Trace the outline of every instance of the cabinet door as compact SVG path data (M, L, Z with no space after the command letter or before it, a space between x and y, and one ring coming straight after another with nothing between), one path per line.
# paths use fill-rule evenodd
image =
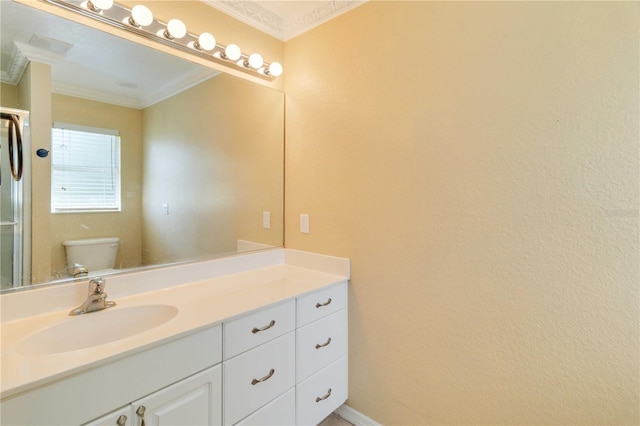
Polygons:
M143 419L146 426L192 425L196 426L209 425L220 425L222 407L221 394L222 388L221 367L218 365L152 394L132 404L136 426L141 425Z
M85 426L136 426L136 420L134 417L133 410L131 404L124 407L85 424Z

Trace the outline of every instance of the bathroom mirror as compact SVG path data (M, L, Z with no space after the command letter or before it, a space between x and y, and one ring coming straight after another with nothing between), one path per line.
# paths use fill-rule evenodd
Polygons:
M0 97L3 107L29 109L29 103L39 104L37 112L32 111L28 131L31 135L31 174L24 179L31 187L30 223L26 224L30 260L22 280L23 286L72 280L66 261L63 241L117 236L120 241L113 272L167 264L220 257L283 245L284 93L182 59L12 1L0 1L3 82ZM40 148L55 150L41 135L49 135L52 122L116 131L120 137L121 211L51 212L51 154L41 158L34 153ZM16 70L21 65L24 69L18 82L9 81ZM50 119L43 121L43 108L50 104ZM2 237L6 241L11 233L3 230Z

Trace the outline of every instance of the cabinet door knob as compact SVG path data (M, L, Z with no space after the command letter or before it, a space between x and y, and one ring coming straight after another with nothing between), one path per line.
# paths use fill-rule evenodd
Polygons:
M253 334L270 329L272 327L276 324L276 322L275 320L271 320L271 321L268 325L261 327L263 328L258 328L254 327L252 331Z
M330 297L326 302L322 303L318 303L315 305L317 309L318 308L329 305L332 301L332 300Z
M315 349L319 349L323 347L325 347L330 344L332 340L330 336L326 342L321 344L317 344L315 345Z
M124 426L126 425L127 417L126 415L123 415L119 416L116 422L117 426Z
M140 426L145 426L145 421L144 416L146 409L146 407L145 406L141 406L136 410L136 414L140 417Z
M275 371L276 370L272 368L269 373L269 374L260 379L256 379L254 378L251 382L252 385L256 385L257 384L265 381L269 379L274 375Z
M329 388L327 394L321 397L317 397L315 401L317 403L321 401L325 400L331 396L332 390L333 389Z

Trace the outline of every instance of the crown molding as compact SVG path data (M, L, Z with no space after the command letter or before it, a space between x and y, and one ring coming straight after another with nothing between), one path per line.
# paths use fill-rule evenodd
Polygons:
M163 87L159 88L153 95L140 100L140 104L138 108L143 109L169 98L181 92L197 85L222 73L221 72L208 68L202 67L198 67L191 72L183 76L177 81L171 82Z
M284 20L279 16L267 10L254 1L228 0L203 0L204 3L218 10L259 30L282 40L284 33Z
M20 49L14 48L10 60L10 64L7 71L3 70L0 76L0 82L12 85L17 85L22 77L23 74L26 69L30 59L19 50Z
M336 0L334 1L328 1L323 5L305 15L299 17L290 22L286 22L284 34L286 36L281 41L286 41L302 34L320 25L365 3L368 0Z
M64 59L65 55L60 53L56 53L20 42L14 41L14 47L8 71L3 71L0 77L1 82L13 85L17 85L22 77L30 61L53 65Z
M134 97L123 96L107 92L107 91L84 88L68 84L52 82L52 86L51 89L53 93L65 95L79 98L116 105L136 109L140 109L140 100Z
M157 89L152 96L141 98L116 94L101 90L89 89L68 84L52 83L52 92L59 94L112 104L135 109L142 109L146 108L171 97L221 73L207 68L198 68L189 74L178 80Z
M326 1L319 7L304 15L297 17L287 22L283 17L279 16L260 6L258 2L247 0L201 0L206 4L282 41L286 41L304 33L364 3L368 0L340 0Z

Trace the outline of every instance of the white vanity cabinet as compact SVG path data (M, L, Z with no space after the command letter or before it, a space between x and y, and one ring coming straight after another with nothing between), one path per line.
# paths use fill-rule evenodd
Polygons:
M235 320L224 323L224 360L223 364L224 386L224 425L232 425L250 414L295 386L295 344L296 300L290 300L285 302L244 316ZM292 415L296 407L291 407ZM257 422L259 417L254 417Z
M190 425L220 425L222 416L221 367L218 365L165 388L98 419L87 423L87 426L135 426L143 424L147 426Z
M297 374L296 397L296 425L316 425L346 401L348 393L347 366L347 283L341 283L301 297L298 301L298 327L296 331L296 364Z
M223 424L228 425L309 425L318 423L347 400L347 283L343 282L237 319L224 325L224 358L223 365L224 389L224 407Z
M85 424L85 426L132 426L137 424L134 417L134 413L132 405L128 404L128 405L103 416L90 422Z
M162 395L163 390L171 389L175 386L184 391L183 386L190 387L194 376L218 364L217 377L217 384L213 383L215 376L210 378L212 388L221 388L219 365L222 359L222 325L216 325L170 341L115 361L86 370L70 376L62 380L53 381L28 392L2 400L1 425L75 425L82 424L105 415L128 405L160 390L156 395ZM211 411L219 411L220 402L211 400ZM117 425L118 414L114 422L106 424ZM177 404L186 404L177 397ZM146 420L144 424L153 424Z
M278 280L271 280L262 286L246 285L233 291L205 296L208 283L202 283L195 293L179 294L184 288L159 293L159 304L176 303L183 310L166 327L176 329L180 320L199 325L164 334L156 340L148 339L144 345L133 346L133 339L111 342L100 346L100 351L113 351L109 356L93 359L92 363L80 364L91 350L52 355L48 357L22 356L5 348L3 354L13 355L11 366L2 371L25 371L32 367L44 368L47 361L61 360L73 367L63 376L47 376L38 384L2 397L0 423L4 425L108 425L115 426L218 425L310 425L318 423L347 400L347 280L341 276L319 273L315 274L292 268ZM200 296L196 304L192 304L193 294ZM216 309L223 312L207 317ZM119 353L115 348L123 348L128 349Z

